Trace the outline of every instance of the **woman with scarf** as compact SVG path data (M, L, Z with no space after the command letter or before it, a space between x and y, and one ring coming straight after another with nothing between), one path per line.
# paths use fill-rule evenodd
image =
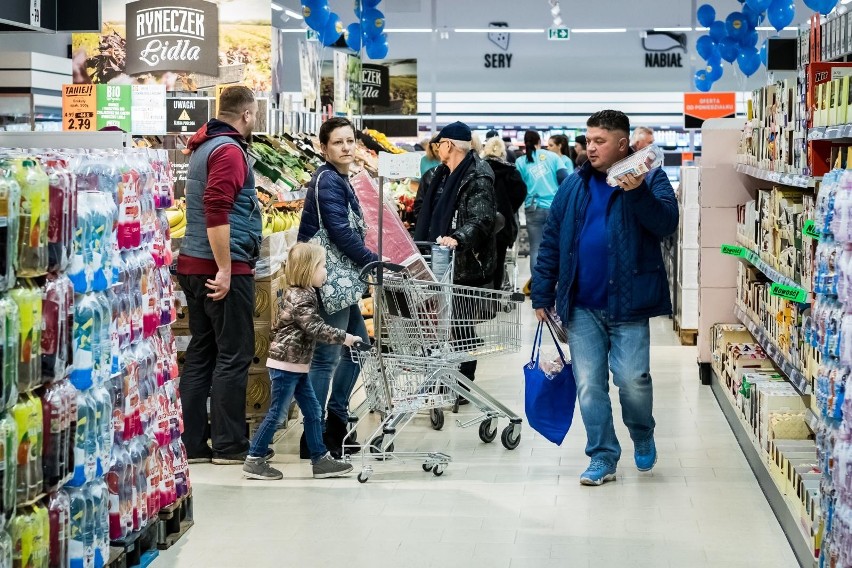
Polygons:
M443 165L436 168L430 184L423 194L423 201L416 227L414 238L418 241L436 242L455 250L454 283L474 287L491 287L496 263L496 244L495 239L497 215L496 199L494 189L494 174L491 168L471 147L472 134L470 129L465 123L457 122L445 127L432 143L437 143L437 153ZM461 373L471 380L475 378L476 360L461 364ZM466 404L467 400L461 399L459 404Z

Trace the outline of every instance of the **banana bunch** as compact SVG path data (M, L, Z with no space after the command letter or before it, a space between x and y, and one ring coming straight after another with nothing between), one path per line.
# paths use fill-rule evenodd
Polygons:
M169 224L172 239L179 239L184 238L187 224L186 211L186 206L185 201L181 200L176 203L174 207L170 208L165 211Z
M368 129L368 133L387 151L394 154L398 154L405 153L405 151L391 143L388 139L385 134L373 129Z
M262 236L265 237L278 232L283 232L299 226L301 213L293 211L283 211L273 208L262 210Z

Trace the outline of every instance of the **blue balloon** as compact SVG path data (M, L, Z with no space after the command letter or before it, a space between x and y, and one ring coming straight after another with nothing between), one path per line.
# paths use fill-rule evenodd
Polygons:
M762 63L764 66L768 66L768 39L763 42L762 46L759 51L759 55Z
M389 48L386 35L382 34L368 43L367 42L366 49L367 57L370 59L382 59L386 58L389 50Z
M718 50L721 57L723 59L729 63L733 63L738 57L740 50L740 46L736 39L729 37L725 37L718 44Z
M696 72L694 78L694 84L697 89L702 92L708 92L712 88L713 82L708 79L706 70L703 69Z
M345 34L345 39L349 48L356 52L360 52L362 45L361 27L359 23L352 23L347 28Z
M747 7L753 10L758 13L764 12L768 8L772 1L773 0L746 0L745 3Z
M331 13L326 3L326 5L311 7L303 4L303 14L306 24L312 29L318 32L322 32L325 28Z
M381 0L362 0L361 5L365 8L375 8L379 4Z
M725 23L720 21L717 21L712 23L709 27L709 34L714 41L718 42L727 35Z
M710 58L713 53L717 53L717 46L715 41L708 35L701 35L696 42L696 50L700 57L706 60Z
M748 48L756 46L759 40L759 35L757 31L753 30L747 34L739 41L739 45L744 48Z
M341 20L337 14L332 13L329 18L325 28L320 34L320 41L326 46L332 46L340 39L344 29Z
M820 7L819 12L824 15L828 15L838 4L838 0L823 0Z
M760 55L756 48L750 48L748 49L743 49L737 59L739 67L744 74L749 77L755 73L760 68L761 62Z
M753 10L747 3L743 8L742 12L745 17L750 29L754 29L762 23L765 18L764 10L758 11ZM771 2L767 2L767 6L768 4Z
M312 9L319 8L323 6L327 6L327 0L302 0L301 2L302 6Z
M705 69L707 77L710 81L714 82L718 80L722 77L723 73L723 68L721 62L719 62L714 64L708 63Z
M363 10L362 25L365 35L370 38L375 38L382 34L385 27L385 19L384 14L380 11L372 8Z
M772 26L779 32L791 24L795 17L795 0L774 0L767 11L768 18Z
M710 27L715 20L716 12L712 5L707 4L703 4L698 8L696 13L698 22L704 27Z
M748 25L745 16L740 12L733 12L726 17L725 26L727 35L738 40L746 34L748 30Z

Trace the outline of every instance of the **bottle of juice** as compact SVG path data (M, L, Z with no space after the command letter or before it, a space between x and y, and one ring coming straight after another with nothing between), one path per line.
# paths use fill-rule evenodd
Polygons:
M0 473L0 519L4 525L8 523L14 515L17 501L17 486L18 482L17 475L17 449L18 441L17 424L11 413L7 412L0 419L0 444L2 444L2 460L3 468Z
M7 290L15 285L15 269L17 257L19 222L20 186L12 173L11 164L5 159L0 159L0 290Z
M9 525L9 530L13 546L13 567L18 567L25 568L33 565L33 524L31 521L31 509L28 507L19 510L17 515L12 519Z
M48 177L38 162L28 158L14 159L16 179L21 188L20 207L20 227L18 247L18 277L34 277L46 274L48 266L48 248L47 233L49 214L49 186Z
M50 553L49 568L66 568L69 562L68 553L68 539L70 531L70 498L63 489L50 494L48 504L50 544Z
M75 307L75 315L73 331L74 364L71 375L72 384L79 390L87 390L93 383L94 361L93 343L100 340L100 309L97 301L91 293L78 298Z
M64 329L67 323L67 317L65 311L67 305L66 290L62 282L52 273L48 278L44 289L42 301L41 365L43 382L49 383L64 376L67 359L67 354L62 343L64 336Z
M139 357L135 349L129 349L125 355L125 360L123 392L125 425L124 430L124 438L127 442L141 432L140 400L139 389L139 378L142 373L141 366L143 362Z
M170 449L173 456L173 461L175 473L175 481L176 497L179 499L185 496L188 492L188 466L185 459L185 450L183 450L180 437L178 436L172 441Z
M16 403L18 395L18 361L20 357L19 345L20 341L20 323L19 310L15 301L5 295L0 297L0 304L4 305L5 318L5 342L3 348L3 403L5 409L9 409Z
M43 410L40 399L29 392L27 396L28 424L29 437L32 441L31 448L27 461L28 473L28 500L36 499L44 490L43 451L43 433Z
M125 483L128 476L129 456L121 443L113 444L110 468L105 477L109 493L108 507L109 515L109 535L111 540L116 540L128 537L129 529L127 525L127 514L129 501L126 497Z
M160 509L160 486L161 474L158 445L155 442L149 449L147 461L148 480L147 487L147 491L149 500L148 509L149 516L153 518L157 515Z
M43 474L45 485L48 490L58 487L63 477L62 466L62 423L64 411L64 399L58 382L46 387L41 396L43 420Z
M21 287L14 288L8 294L14 300L18 307L20 326L18 369L18 392L26 392L38 386L41 382L41 361L39 356L41 337L42 315L42 303L41 292L29 281L24 280Z
M4 529L0 529L0 566L7 568L12 568L13 564L13 543L10 534Z
M30 516L31 528L33 536L33 566L40 568L47 568L49 564L50 554L50 522L48 509L40 503L36 503L32 508L32 515Z
M64 270L67 266L69 255L68 223L72 206L72 197L76 190L76 184L73 173L69 168L66 160L57 156L41 156L41 162L49 179L49 217L47 234L49 258L48 267L50 271Z
M139 197L139 173L133 169L124 156L116 158L122 161L123 176L118 186L117 202L118 206L118 243L120 248L125 250L136 248L141 245L141 205Z
M30 436L29 423L29 418L30 408L24 395L11 410L11 414L14 418L18 437L17 444L17 454L16 458L17 470L16 501L22 504L29 500L29 473L30 475L29 462L30 456L33 450L32 446L34 442Z

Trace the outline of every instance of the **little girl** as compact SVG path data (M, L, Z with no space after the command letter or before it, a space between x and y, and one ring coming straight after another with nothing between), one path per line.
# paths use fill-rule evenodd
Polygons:
M353 469L350 464L333 459L323 443L322 410L307 375L317 340L330 344L344 344L351 347L362 339L325 324L319 314L319 304L315 288L321 287L327 278L325 250L316 244L298 243L290 250L285 270L286 287L279 308L279 319L273 330L273 338L267 363L272 385L272 399L270 409L252 440L248 456L243 466L243 476L250 479L278 480L284 475L270 466L265 457L275 432L286 419L291 401L294 395L304 417L304 428L313 469L313 478L339 477L348 473Z

